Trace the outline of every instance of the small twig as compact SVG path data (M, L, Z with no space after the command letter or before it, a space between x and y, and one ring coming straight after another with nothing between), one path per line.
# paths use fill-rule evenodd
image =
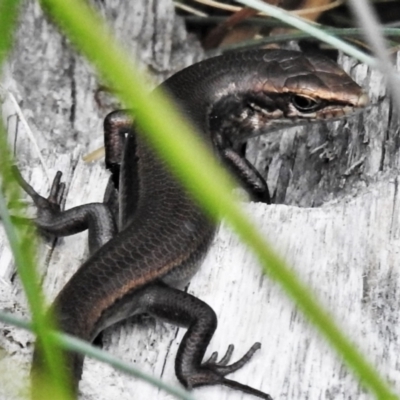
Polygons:
M88 163L94 161L96 161L105 156L105 147L103 146L99 148L87 154L82 157L84 162Z
M365 161L366 156L365 155L351 165L343 174L344 176L348 176L358 167Z
M192 7L185 4L179 3L181 2L174 1L174 6L179 9L183 10L197 16L204 17L208 17L208 14L205 13Z
M46 176L48 180L49 181L50 181L49 172L44 159L42 156L41 152L36 140L35 136L30 128L28 123L25 118L21 109L14 95L8 90L5 91L8 95L15 108L16 113L19 119L23 125L26 131L28 137L32 143L38 155L40 161L42 165Z
M316 153L321 150L326 148L328 144L327 140L326 142L325 142L321 145L315 148L311 151L310 150L310 155L312 155Z
M301 31L295 31L297 32L266 37L259 39L248 40L233 45L225 46L221 46L220 50L224 52L242 48L258 47L266 44L283 42L291 40L297 40L315 37L309 33ZM355 38L365 35L363 29L357 28L330 28L326 29L322 29L322 31L328 34L334 35L337 37ZM388 36L400 36L400 28L382 28L382 33ZM359 42L358 45L366 45L362 42Z
M302 9L300 10L293 10L289 12L292 14L299 15L304 15L312 13L324 12L325 11L339 6L345 2L342 0L337 0L327 5L320 6ZM234 6L223 3L213 0L193 0L193 1L212 7L229 11L234 12L240 11L243 8L239 6ZM266 15L268 14L261 13L261 15Z

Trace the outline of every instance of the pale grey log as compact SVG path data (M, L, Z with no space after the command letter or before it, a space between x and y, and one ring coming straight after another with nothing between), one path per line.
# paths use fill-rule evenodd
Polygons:
M281 185L284 200L298 204L317 204L345 193L352 195L320 208L309 209L281 206L247 205L247 209L281 253L316 291L322 302L328 305L341 323L360 344L400 392L400 377L398 372L399 336L398 309L400 284L398 271L399 247L398 193L396 171L391 168L398 168L396 123L389 120L389 105L384 102L371 109L372 121L364 127L358 118L331 124L335 133L329 133L324 127L321 136L311 135L309 130L293 140L293 132L280 133L279 155L272 155L274 166L269 177L272 188ZM256 339L263 347L248 366L234 374L233 378L270 393L276 399L371 399L360 388L358 384L274 284L262 276L257 264L225 226L220 232L203 266L191 283L189 291L209 303L218 314L219 326L207 354L217 350L223 353L228 343L235 343L234 357L240 357ZM109 104L102 110L95 105L94 93L98 86L87 64L70 52L63 39L42 17L36 3L27 2L20 35L6 85L20 101L41 148L51 176L60 168L69 182L66 207L101 200L107 177L100 162L89 166L81 161L82 151L71 138L84 145L95 136L93 147L101 141L101 119L108 110ZM102 12L114 21L118 36L140 56L143 63L165 76L198 59L199 53L188 53L189 48L199 49L187 37L180 22L173 19L170 1L115 1L107 0ZM173 368L177 348L184 331L149 319L140 321L128 321L107 330L103 338L105 349L171 383L177 383ZM33 337L11 327L0 325L0 400L21 399L20 390L27 382ZM80 397L87 400L170 398L133 378L124 376L97 362L86 359ZM87 255L86 234L76 236L40 245L39 265L47 298L50 302ZM46 175L23 131L13 138L18 127L12 106L7 97L3 110L9 133L25 177L43 194L47 189ZM28 317L26 305L4 235L0 243L0 308ZM385 93L380 75L361 66L353 69L353 63L345 59L348 68L360 82L369 88L374 102L383 98ZM195 393L198 399L246 399L251 397L221 387L197 389ZM328 164L307 164L307 151L327 160Z

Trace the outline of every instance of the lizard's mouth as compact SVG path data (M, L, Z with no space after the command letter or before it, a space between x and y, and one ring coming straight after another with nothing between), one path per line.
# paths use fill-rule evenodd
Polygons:
M362 95L356 104L344 104L340 103L334 104L322 104L321 108L312 112L301 112L290 104L284 109L277 108L272 110L266 109L255 103L250 103L243 110L241 114L241 118L237 120L236 131L237 132L235 136L238 142L243 142L248 139L267 134L275 131L292 127L302 126L323 121L334 121L342 118L346 116L355 115L364 111L365 107L368 103L368 96Z

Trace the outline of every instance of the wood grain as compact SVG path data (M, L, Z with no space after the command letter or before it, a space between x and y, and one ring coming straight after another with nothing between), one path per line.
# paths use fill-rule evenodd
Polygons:
M400 392L398 307L400 282L398 265L400 246L398 167L398 130L379 74L344 58L342 62L369 91L374 105L362 116L305 130L301 133L284 132L269 140L275 152L270 153L269 184L291 206L250 204L243 205L266 236L306 282L316 291L319 301L328 307L337 320ZM3 80L2 112L13 148L24 176L43 195L48 189L47 177L62 169L68 185L65 208L94 201L101 201L107 177L101 161L89 165L82 161L82 154L101 143L101 120L112 103L100 108L93 96L99 85L87 64L73 53L65 41L43 17L34 0L27 2L14 54ZM226 226L222 226L202 267L187 289L211 305L218 315L219 325L206 356L217 350L223 355L229 342L235 345L234 359L238 358L257 340L263 346L249 365L233 374L232 378L270 393L275 400L292 399L371 399L315 331L274 283L262 274L257 262ZM180 21L175 19L170 0L124 2L109 0L99 3L103 13L142 61L162 78L200 58L201 54L195 42L187 36ZM149 318L134 318L108 329L102 334L103 348L170 383L178 384L174 372L175 353L185 331ZM33 340L31 335L0 323L0 400L21 399L26 388ZM50 302L87 256L86 233L40 244L38 263L47 297ZM86 360L81 385L81 399L164 399L170 397L131 377L126 376L92 360ZM0 308L28 318L26 304L5 237L1 231L0 250ZM34 132L46 164L45 171L16 114L7 91L13 92ZM222 387L196 389L195 396L199 399L250 399L251 397ZM317 205L314 209L299 206ZM261 164L263 156L255 155Z

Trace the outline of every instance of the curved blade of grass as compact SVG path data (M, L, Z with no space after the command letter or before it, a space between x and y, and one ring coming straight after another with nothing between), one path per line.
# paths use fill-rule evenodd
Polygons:
M16 23L19 12L21 1L17 0L9 1L11 0L0 0L0 61L0 73L1 71L1 67L12 46L13 33L15 28Z
M342 40L330 34L325 33L324 31L316 26L309 23L305 20L289 13L281 8L270 5L260 0L235 0L236 2L255 9L265 13L272 17L273 17L282 21L286 24L290 25L319 39L322 41L327 43L349 55L373 67L378 67L378 63L377 60Z
M316 302L309 290L295 275L275 253L240 209L231 197L232 179L218 165L198 136L192 134L189 126L176 112L165 96L153 96L149 99L139 74L124 55L122 50L111 37L96 13L79 0L41 0L49 14L62 28L71 40L97 68L104 79L115 88L126 107L135 109L135 118L146 133L146 137L168 163L176 175L182 180L198 202L215 217L219 214L225 218L255 253L269 276L278 282L284 290L318 329L359 378L364 386L374 393L378 399L398 399L392 392L389 385L362 355L354 344L343 334L327 312Z
M395 88L400 84L400 76L389 63L382 61L388 57L379 54L385 47L377 47L378 50L377 55L381 58L374 58L361 51L355 47L311 24L302 19L291 14L280 8L268 4L260 0L234 0L237 2L265 13L303 31L308 33L324 42L329 44L349 55L374 68L379 69L390 78L390 87ZM377 26L375 22L371 26L367 20L364 27L370 37L377 37L370 43L374 46L377 40L382 43L385 41L376 38L381 38L381 32L371 34L371 27L375 30ZM351 3L355 11L356 9L363 10L358 15L364 14L364 19L367 13L368 7L366 2L362 4L356 0L352 0ZM392 90L397 105L400 105L400 96L397 92Z
M12 250L17 270L23 286L29 305L36 333L41 340L45 363L45 368L50 377L49 382L52 382L52 393L54 393L54 399L66 400L71 398L68 394L66 382L66 372L60 360L62 358L62 354L55 340L49 333L48 329L54 326L49 316L45 311L43 298L35 265L36 255L35 249L36 245L36 239L33 227L24 222L24 224L13 224L10 217L4 195L14 205L13 212L18 214L21 210L16 209L19 202L19 188L12 176L11 168L12 162L9 156L4 130L1 125L0 130L0 174L3 179L0 192L0 219L4 228Z
M287 41L304 39L307 38L314 37L312 34L305 32L300 31L286 34L280 34L272 36L269 36L258 39L248 40L240 42L230 45L219 47L222 52L230 51L236 49L241 49L245 48L258 47L266 44L283 42ZM335 35L341 37L357 37L364 36L364 29L356 28L324 28L322 31L330 35ZM382 28L381 33L390 36L400 36L400 28Z
M71 399L68 389L65 368L61 362L62 354L59 347L54 339L49 333L49 328L54 326L48 313L45 313L44 303L35 264L36 256L35 248L36 246L36 237L33 227L24 222L23 225L11 222L4 195L14 205L13 212L20 214L20 210L17 209L17 205L22 203L19 200L19 188L12 176L11 168L12 162L9 156L4 130L1 125L0 130L0 174L3 179L0 194L0 219L4 228L12 250L17 270L23 286L29 305L36 334L42 344L42 349L45 362L45 369L51 383L51 392L54 393L54 399L66 400ZM44 386L49 387L48 382Z
M273 6L259 0L234 0L237 2L265 13L305 32L341 50L347 54L365 63L374 68L379 68L388 79L390 83L389 87L392 88L391 92L396 103L397 109L400 109L400 96L399 91L394 90L400 83L400 77L391 64L388 54L385 50L386 48L384 39L379 25L377 19L366 1L351 0L350 3L356 15L363 24L365 34L369 41L373 47L375 52L379 58L374 58L357 49L357 48L313 25L300 18L293 15L278 7Z
M49 315L44 313L44 303L35 266L36 255L35 248L35 236L33 227L28 224L20 225L12 224L4 195L14 207L14 212L18 213L22 212L19 200L20 196L20 188L13 177L11 166L14 164L9 152L5 132L0 118L0 174L2 178L0 189L0 218L3 225L13 253L16 267L24 289L29 304L36 333L43 345L44 364L50 378L53 399L66 400L70 399L66 383L66 373L61 362L62 354L53 337L49 335L48 327L53 326ZM11 48L13 36L21 2L16 0L0 0L0 68Z
M149 383L182 400L194 400L195 398L188 392L178 387L166 384L163 381L145 373L133 366L120 360L106 352L97 348L86 342L66 334L55 331L49 331L49 335L53 338L56 343L66 350L74 351L108 364L121 371L129 375L134 376ZM0 321L17 327L29 331L33 330L31 323L23 320L5 312L0 311Z
M392 65L386 43L385 39L382 34L378 19L369 3L364 0L350 0L349 4L359 23L364 29L364 35L370 44L379 61L381 71L384 73L389 84L388 88L391 92L393 98L397 109L397 115L400 111L400 92L398 89L399 82L398 81L398 75Z

